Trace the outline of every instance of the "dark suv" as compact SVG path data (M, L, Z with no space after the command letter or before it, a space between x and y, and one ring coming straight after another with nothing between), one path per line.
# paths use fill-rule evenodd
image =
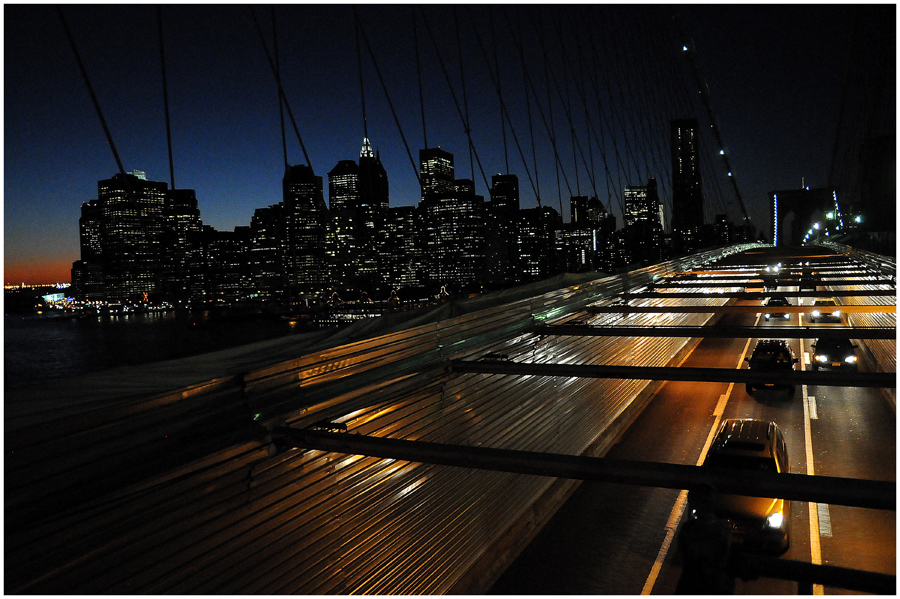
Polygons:
M794 366L799 360L794 355L787 341L776 339L763 339L758 342L751 356L744 359L748 364L748 368L753 371L771 373L794 371ZM767 388L784 390L791 398L794 394L796 386L788 384L781 385L777 384L756 384L746 383L746 392L752 396L755 390L759 388Z
M703 467L727 470L737 475L742 471L766 471L789 474L790 469L786 445L781 432L774 422L748 419L732 419L723 421L703 463ZM715 516L731 525L733 533L733 541L748 550L779 555L784 553L790 545L790 501L778 498L767 498L733 495L720 495ZM690 517L697 517L695 510L689 503Z
M858 368L858 359L855 352L856 346L848 339L825 339L818 339L813 346L813 350L814 354L811 362L813 371L816 371L821 368L848 370L856 371Z

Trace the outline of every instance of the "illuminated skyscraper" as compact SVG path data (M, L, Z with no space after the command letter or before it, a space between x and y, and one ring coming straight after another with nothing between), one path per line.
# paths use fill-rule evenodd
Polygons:
M99 243L104 295L108 300L140 300L146 295L154 294L158 291L160 270L164 254L163 248L164 214L167 192L167 183L146 180L143 172L116 174L109 180L98 181Z
M652 177L646 186L626 186L624 191L625 213L625 237L629 255L634 262L655 263L661 259L662 253L662 226L656 180Z
M453 289L473 288L483 275L485 254L484 245L484 198L475 194L474 183L470 180L454 180L453 155L440 149L420 150L420 177L422 185L422 201L420 205L423 234L422 245L429 284L436 286L445 285Z
M252 290L261 301L282 299L285 287L286 235L283 202L268 207L255 209L250 226L249 253L249 266Z
M283 201L285 214L287 251L286 262L287 284L293 303L323 292L327 287L326 239L328 212L324 199L322 177L315 175L311 167L304 165L296 165L287 167L283 180Z
M501 288L517 283L518 257L517 244L520 200L518 179L516 175L498 175L492 176L491 199L486 211L486 233L485 237L486 247L486 283Z
M673 198L672 219L673 233L691 231L695 234L704 223L704 212L699 157L698 123L696 119L686 119L671 121L672 173Z
M360 176L359 167L354 160L342 160L328 173L329 189L329 230L328 249L330 269L330 277L334 285L341 290L353 285L352 278L359 269L361 244L360 235L363 229L363 216L360 205L359 180Z
M432 148L420 150L420 179L422 190L422 198L423 202L430 195L445 193L453 190L454 172L453 155L439 148Z

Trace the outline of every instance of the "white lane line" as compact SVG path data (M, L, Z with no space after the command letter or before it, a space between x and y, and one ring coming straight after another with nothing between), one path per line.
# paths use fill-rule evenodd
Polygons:
M817 508L820 534L823 537L832 538L832 533L829 506L826 504L817 504Z
M640 594L647 595L651 594L654 586L673 540L680 520L686 507L688 490L681 490L666 524L666 534L657 557ZM734 387L733 381L728 387L725 394L721 396L714 411L715 419L696 465L700 466L703 462L719 427L725 407ZM748 339L743 350L738 362L737 368L741 368L752 339ZM757 315L756 325L758 325L761 315Z
M808 396L808 400L809 416L811 420L817 420L817 412L815 396Z
M817 503L809 503L809 519L811 562L815 565L822 565L820 537L819 509ZM806 466L807 474L811 476L815 474L811 436L811 424L807 385L802 385L804 420ZM813 584L813 595L824 595L824 587L820 584ZM801 354L805 356L804 349L804 340L800 339ZM809 359L805 359L802 366L805 371ZM830 531L830 516L829 518L829 533Z

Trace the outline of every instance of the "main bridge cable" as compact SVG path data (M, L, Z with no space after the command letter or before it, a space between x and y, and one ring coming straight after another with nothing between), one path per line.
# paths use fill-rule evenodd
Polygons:
M392 101L385 82L376 60L366 32L358 13L357 7L353 5L352 9L359 33L362 33L362 38L365 43L377 75L380 82L400 135L414 171L416 179L421 187L421 181L416 163L413 157Z
M487 189L491 189L479 157L471 138L471 133L465 125L465 119L445 64L439 50L431 28L425 15L422 6L418 6L421 12L422 20L434 48L438 61L445 76L454 104L466 130L467 137L478 165Z
M713 113L707 87L703 81L696 60L693 42L687 38L679 13L675 13L674 19L687 49L685 53L689 61L691 68L717 143L720 149L725 149L722 141L720 131ZM729 155L725 152L723 159L736 196L746 221L752 222L742 199L730 162Z
M314 173L313 167L292 111L284 91L279 71L274 62L270 53L261 28L254 11L254 7L252 5L248 7L252 19L259 36L267 59L276 81L280 98L286 108L293 127L301 147L306 163Z
M125 175L125 171L103 114L98 100L90 81L76 44L63 14L61 6L57 5L56 8L66 35L70 43L75 58L82 75L106 136L109 145L111 149L126 188L126 192L130 192L130 186L128 179Z
M477 42L484 58L493 84L497 93L502 113L509 124L510 130L519 153L528 178L536 197L539 197L538 191L527 164L526 158L520 144L514 127L502 95L498 79L499 75L499 69L496 77L491 67L490 62L470 10L467 6L467 10Z

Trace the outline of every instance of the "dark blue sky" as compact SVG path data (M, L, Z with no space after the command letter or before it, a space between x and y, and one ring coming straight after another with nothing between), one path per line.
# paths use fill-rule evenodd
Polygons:
M478 193L488 196L483 177L508 170L519 175L523 208L534 207L538 189L544 204L558 208L561 195L565 220L571 193L598 194L622 222L618 204L622 186L658 178L664 201L670 202L667 121L693 116L708 124L671 16L676 12L697 46L697 58L741 194L756 227L766 227L768 191L827 184L851 37L853 5L637 6L508 4L427 6L424 11L431 34L417 12L428 144L454 153L458 178L474 178ZM68 281L70 264L79 258L78 227L81 203L97 197L97 181L114 175L118 168L55 9L48 5L4 5L5 60L4 141L4 262L6 283ZM221 230L249 224L254 209L280 202L283 161L276 86L247 5L162 5L176 186L196 190L203 221ZM64 12L126 171L143 169L152 180L169 181L156 8L152 6L63 5ZM315 172L325 179L338 160L357 159L364 132L353 11L350 5L275 5L280 61L286 95ZM424 144L413 30L414 5L363 4L358 11L413 158ZM416 204L420 196L413 168L367 48L362 47L368 134L389 173L392 206ZM741 216L731 185L707 135L704 172L709 215L726 211L733 220ZM866 21L866 39L894 38L896 18L894 5L880 5L881 16ZM499 62L501 88L514 125L503 129L496 90L487 69L482 46L493 68ZM457 107L467 112L479 164L470 169L468 145ZM272 14L268 5L253 7L271 50ZM537 91L537 100L527 94L515 40L524 43L526 70ZM287 121L289 162L305 163L297 137ZM558 178L552 146L544 121L552 116L562 170ZM440 60L453 82L454 102ZM578 87L587 88L586 111Z

